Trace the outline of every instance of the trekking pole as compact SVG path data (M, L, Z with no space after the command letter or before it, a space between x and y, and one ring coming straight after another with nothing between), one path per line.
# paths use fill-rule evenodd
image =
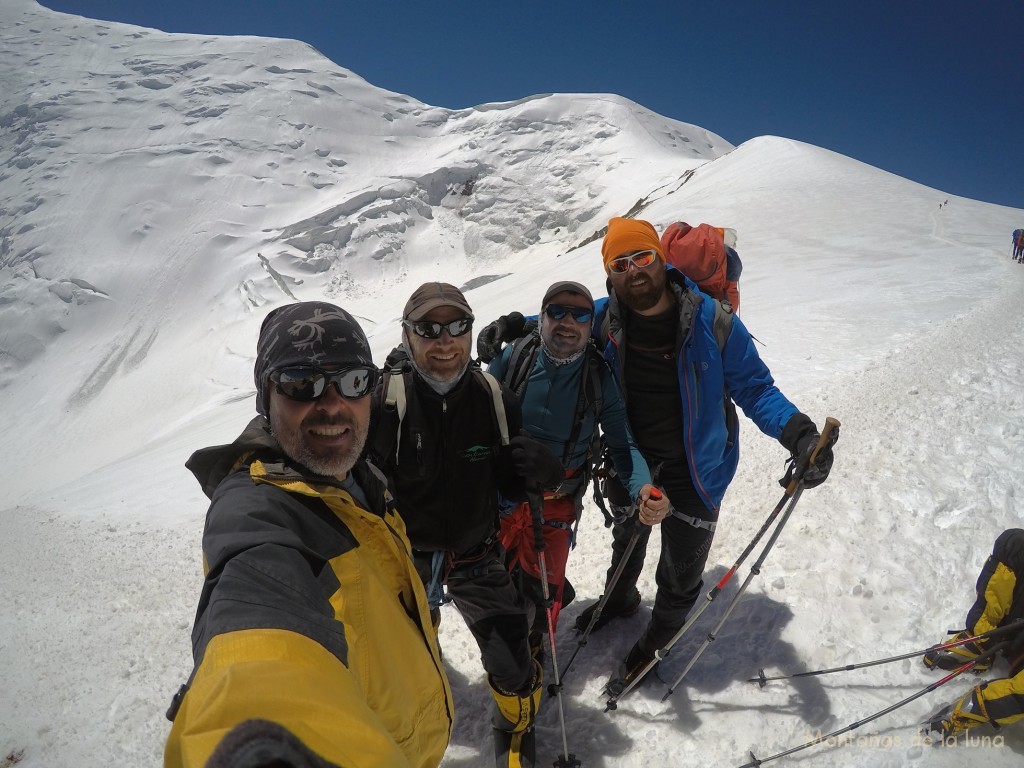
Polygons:
M602 614L607 602L622 574L642 532L641 524L634 516L638 505L634 504L634 513L630 515L634 529L616 569L608 580L604 592L598 602L585 630L578 641L577 646L561 675L563 680L581 649L586 645L590 634ZM655 499L661 499L662 493L658 488L652 488L650 498Z
M977 635L933 646L917 651L871 661L832 668L801 672L787 675L765 676L763 668L759 670L758 677L748 679L747 682L757 682L762 689L769 682L804 677L823 675L843 671L850 671L921 656L930 651L939 651L985 640L1008 633L1012 630L1020 629L1024 624L1024 617L1003 626Z
M758 531L739 557L722 578L706 595L705 602L685 621L683 625L664 647L656 651L652 660L642 667L619 693L610 697L607 701L605 711L617 709L617 701L634 689L659 660L663 660L671 649L692 627L702 614L719 595L776 520L788 502L790 513L795 505L794 495L798 497L797 491L802 489L800 478L810 459L801 462L794 473L794 477L777 504ZM826 420L821 439L812 456L816 455L821 446L828 440L832 440L831 433L840 426L840 422L829 416Z
M662 702L667 700L706 650L717 638L718 634L754 577L760 573L760 568L779 537L803 491L803 487L800 483L786 510L758 558L751 567L750 571L729 603L718 622L702 644L693 655L687 665L675 680L662 698Z
M559 677L556 652L555 631L553 612L553 602L551 598L544 554L545 546L543 532L542 495L537 489L529 489L527 495L532 517L536 552L543 600L547 617L549 641L554 679L553 687L557 694L558 710L563 742L563 754L554 763L554 768L580 768L581 762L568 749L567 736L561 691L562 686Z
M704 603L692 614L687 619L683 625L664 647L655 652L654 657L637 671L632 678L627 678L627 685L617 694L610 696L606 703L605 712L617 709L617 702L635 688L658 662L666 657L671 649L693 626L702 614L719 595L777 517L790 497L785 493L781 500L766 520L762 527L733 565L713 588L706 594Z
M751 762L744 764L738 768L756 768L767 762L786 756L834 738L857 728L881 717L921 697L945 684L1000 651L1007 643L1001 642L979 656L959 667L943 678L893 705L840 729L826 735L820 735L813 739L798 746L765 758L758 759L751 750L750 754Z
M835 418L828 417L818 442L805 464L795 474L786 492L792 490L792 497L784 513L761 553L752 566L748 575L729 603L722 617L681 673L667 691L661 701L666 701L703 653L716 639L718 634L754 577L759 575L761 566L774 546L793 511L804 489L802 478L807 465L813 463L820 451L824 450L837 436L834 431L840 424Z

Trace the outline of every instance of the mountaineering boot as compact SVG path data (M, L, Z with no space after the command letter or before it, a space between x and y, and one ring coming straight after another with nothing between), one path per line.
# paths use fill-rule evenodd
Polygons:
M655 659L654 653L645 651L638 640L608 681L604 689L604 693L611 697L618 698L635 677L643 672ZM649 671L643 682L653 679ZM654 668L651 672L655 671L659 662L654 664Z
M536 755L535 734L532 726L529 730L515 733L506 732L499 729L494 729L494 744L495 764L497 768L535 768Z
M928 669L954 670L973 660L984 653L984 648L976 643L970 642L955 647L939 649L935 645L923 655L922 661ZM975 674L981 674L987 671L991 666L991 657L976 665L972 670ZM954 635L948 642L955 642L971 636L965 629Z
M526 690L518 693L505 691L498 687L489 678L488 683L495 701L495 709L492 719L495 761L498 768L533 768L535 764L535 739L533 725L540 702L543 684L542 666L534 661L534 672L530 683Z
M928 729L939 733L943 738L954 737L969 729L981 724L990 723L997 726L991 719L987 710L982 686L978 686L964 695L954 704L948 705L941 709L929 718Z
M600 616L591 631L597 631L614 619L632 616L637 613L641 600L639 590L635 588L623 603L614 603L610 601L604 607ZM586 631L600 601L596 601L583 610L580 615L576 617L575 627L578 632Z

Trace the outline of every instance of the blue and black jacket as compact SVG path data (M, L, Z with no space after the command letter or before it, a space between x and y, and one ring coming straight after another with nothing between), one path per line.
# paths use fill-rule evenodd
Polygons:
M682 408L681 431L691 478L699 496L710 512L716 517L727 487L735 475L739 459L738 423L728 402L730 397L764 433L784 443L783 430L798 410L776 387L770 371L757 353L751 335L738 317L733 317L730 330L721 349L715 335L716 302L672 266L667 266L668 286L675 296L680 326L677 371ZM623 375L627 330L619 304L609 282L609 297L596 301L595 338L627 395Z
M647 464L637 447L629 426L620 386L607 366L598 359L596 366L600 380L600 413L587 408L569 456L565 455L573 428L573 420L577 417L576 408L588 364L587 351L572 363L559 364L552 360L543 349L538 349L521 399L523 426L533 438L548 446L555 455L561 457L566 470L579 470L589 458L589 451L594 433L599 424L611 450L614 467L635 500L644 484L652 482ZM515 345L510 344L489 365L488 371L501 381L505 377Z

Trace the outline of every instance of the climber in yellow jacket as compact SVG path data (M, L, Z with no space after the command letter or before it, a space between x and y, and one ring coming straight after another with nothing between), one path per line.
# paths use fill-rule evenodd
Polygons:
M433 768L440 763L452 731L452 701L422 583L414 567L404 526L381 474L361 456L369 428L370 396L378 376L364 332L346 311L323 302L303 302L278 308L267 316L261 329L255 366L257 416L233 444L196 451L187 464L211 499L202 543L206 575L192 635L195 669L168 712L174 723L164 752L166 767L233 765L239 754L259 753L281 765Z
M1024 719L1024 620L1017 630L1007 630L992 639L968 643L951 648L931 650L924 655L924 664L930 668L953 670L978 657L1000 644L1002 654L1009 663L1009 676L978 685L954 703L942 709L931 718L930 729L940 733L943 737L956 736L971 728L987 723L997 728ZM973 637L1024 619L1024 529L1008 529L997 538L991 555L984 565L976 586L976 601L967 615L966 628L952 639L959 640ZM974 671L985 672L992 666L992 654L980 660Z

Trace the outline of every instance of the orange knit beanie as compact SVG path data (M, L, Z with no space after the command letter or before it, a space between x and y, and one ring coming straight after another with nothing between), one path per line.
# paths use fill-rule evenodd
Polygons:
M635 251L652 250L656 252L664 264L665 258L660 240L654 227L647 221L614 217L609 220L607 231L602 244L602 256L605 267L613 259Z

